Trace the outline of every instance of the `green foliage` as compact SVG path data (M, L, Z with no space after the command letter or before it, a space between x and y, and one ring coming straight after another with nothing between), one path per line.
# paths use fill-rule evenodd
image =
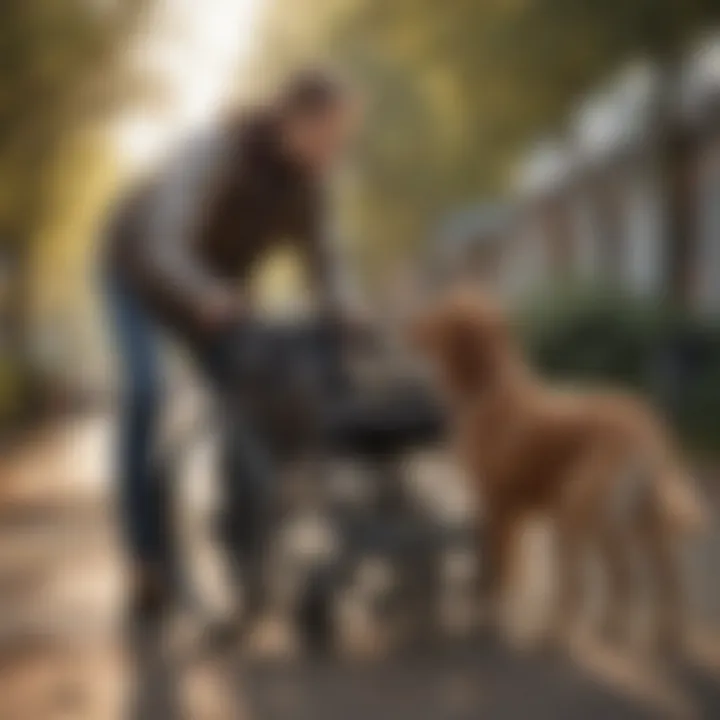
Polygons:
M29 358L30 310L37 287L43 280L36 267L37 242L58 209L52 205L57 192L56 167L67 154L68 144L105 117L124 99L138 90L136 81L125 71L126 41L148 0L3 0L0 12L0 258L7 256L15 259L11 286L5 290L0 311L0 342L5 350L0 362L0 416L12 416L22 407L34 381ZM87 167L83 173L64 167L63 187L88 181ZM51 272L66 282L72 279L62 276L62 266L56 263ZM54 256L63 254L59 247Z
M4 0L2 8L2 21L0 25L0 224L3 234L24 239L41 223L45 191L44 180L64 139L83 122L108 110L115 98L128 88L120 72L127 34L145 0L126 0L117 3L86 0Z

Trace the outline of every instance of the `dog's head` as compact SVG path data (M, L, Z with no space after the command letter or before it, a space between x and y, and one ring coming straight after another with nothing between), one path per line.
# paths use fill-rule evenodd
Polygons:
M443 382L449 391L456 395L476 397L478 393L486 391L499 381L503 373L514 361L509 327L506 317L498 303L490 296L471 289L457 289L423 312L412 322L411 331L412 342L440 373Z

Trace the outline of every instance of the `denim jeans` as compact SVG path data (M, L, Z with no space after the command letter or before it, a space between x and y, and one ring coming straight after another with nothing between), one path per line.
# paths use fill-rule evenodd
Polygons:
M247 614L254 616L261 610L265 600L267 585L265 574L267 547L273 524L273 499L275 491L276 468L268 451L268 445L253 425L252 413L237 378L261 339L249 325L240 333L237 327L225 335L221 333L201 347L194 347L192 353L201 374L209 384L219 425L220 445L218 476L221 484L222 505L218 521L218 538L230 563L230 567L236 582L241 582L244 590L244 607Z
M172 540L173 531L168 524L173 478L162 478L158 472L160 411L162 402L162 377L161 354L162 332L137 296L118 277L106 277L106 297L115 336L121 374L121 396L117 472L122 517L129 551L135 560L157 565L172 576L179 568L166 566L176 561ZM220 475L223 502L219 526L219 538L237 575L242 578L246 593L246 604L255 609L263 603L264 589L263 567L266 545L270 530L274 471L264 444L254 431L243 406L243 399L230 391L233 359L238 343L237 332L230 338L219 336L203 344L194 344L190 349L200 373L208 383L220 421L221 442ZM250 349L253 343L252 332L241 344Z
M159 479L154 476L153 456L157 449L158 430L162 393L162 377L160 351L161 333L152 318L132 291L117 277L110 274L105 279L105 291L109 316L114 333L120 376L120 411L116 466L120 506L126 539L133 559L143 562L160 563L164 538L163 509L160 502Z

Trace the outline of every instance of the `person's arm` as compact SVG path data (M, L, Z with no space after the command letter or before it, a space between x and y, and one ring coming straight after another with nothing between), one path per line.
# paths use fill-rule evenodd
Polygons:
M176 299L194 313L203 315L206 309L212 312L212 307L220 305L229 291L224 285L211 276L199 261L193 247L224 159L224 138L218 131L194 138L166 168L157 188L148 223L147 259L150 270Z

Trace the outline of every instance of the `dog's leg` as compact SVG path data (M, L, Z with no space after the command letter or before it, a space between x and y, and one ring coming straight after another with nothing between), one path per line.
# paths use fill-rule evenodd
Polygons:
M480 555L482 560L481 589L482 601L486 604L487 617L490 623L495 626L500 625L502 618L502 605L505 591L508 585L513 565L517 535L517 520L508 512L494 510L488 513L484 535L484 540Z
M682 639L682 581L675 543L676 537L660 492L658 480L651 468L643 470L641 466L635 468L628 477L623 479L613 497L615 501L611 508L616 523L627 528L634 527L649 570L656 606L656 640L661 649L676 649ZM618 555L627 557L627 548L619 547Z
M678 560L673 545L673 537L662 513L657 507L653 507L642 524L641 530L653 581L656 604L656 638L659 648L663 650L677 650L682 641L683 619L682 582Z
M606 605L604 609L601 625L601 633L609 639L614 641L623 639L629 628L630 615L634 593L634 575L631 559L628 554L629 540L628 533L621 528L610 526L606 526L600 536L600 559L606 575L607 589Z
M589 539L595 535L598 529L595 497L599 473L608 461L600 452L585 456L570 472L554 509L554 517L556 525L556 546L558 591L555 607L549 622L549 640L564 644L573 637L579 622L584 600L584 561Z
M557 524L556 544L557 552L557 575L558 589L555 604L548 627L548 638L550 642L563 644L571 636L577 625L583 602L583 553L585 536L578 524L568 517L559 517Z

